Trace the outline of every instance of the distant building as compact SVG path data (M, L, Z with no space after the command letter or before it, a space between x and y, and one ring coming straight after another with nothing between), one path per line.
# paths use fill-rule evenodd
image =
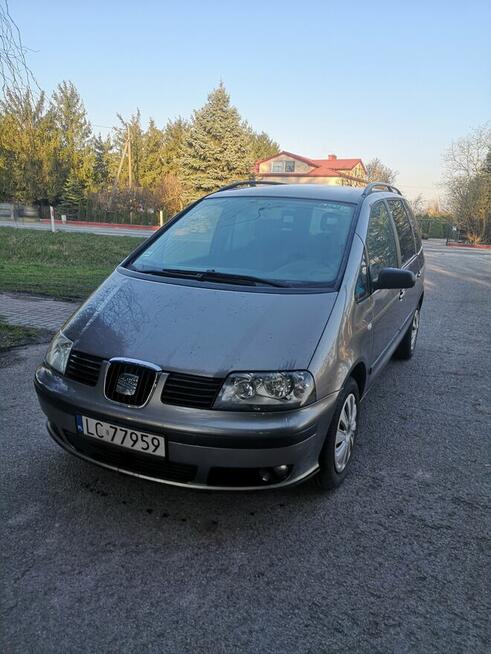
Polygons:
M330 154L327 159L310 159L287 151L283 151L273 156L257 161L254 168L256 178L265 181L282 181L290 183L314 183L330 185L339 185L362 186L366 185L366 169L361 159L338 159L336 155Z

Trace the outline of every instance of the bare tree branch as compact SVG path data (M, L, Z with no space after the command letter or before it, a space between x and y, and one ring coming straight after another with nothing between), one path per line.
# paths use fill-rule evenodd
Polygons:
M458 225L465 233L468 240L473 243L487 242L491 241L491 174L488 163L491 158L491 129L488 123L475 129L467 136L459 139L450 146L444 155L445 167L444 176L445 202Z
M18 92L32 91L33 88L39 89L37 82L27 62L26 55L27 49L23 44L20 31L17 25L11 16L9 7L8 0L0 0L0 80L4 94L8 88Z

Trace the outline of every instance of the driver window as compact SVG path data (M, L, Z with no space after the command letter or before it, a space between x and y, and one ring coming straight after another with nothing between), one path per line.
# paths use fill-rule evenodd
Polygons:
M396 243L393 229L388 211L383 202L379 202L372 207L368 229L366 242L369 259L369 269L372 282L377 281L380 270L386 267L398 267L398 260Z

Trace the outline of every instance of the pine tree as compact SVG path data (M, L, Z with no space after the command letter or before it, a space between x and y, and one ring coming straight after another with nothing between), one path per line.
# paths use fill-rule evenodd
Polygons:
M280 147L265 131L259 132L254 132L251 128L249 136L251 153L253 163L259 160L271 157L280 152Z
M491 174L491 146L488 150L486 158L483 167L483 172L489 174Z
M190 125L185 119L178 117L177 119L168 121L163 131L163 160L164 174L176 176L182 178L182 161L185 144L190 129Z
M66 179L63 189L61 201L62 207L68 210L78 209L85 196L85 188L83 183L75 173L71 172Z
M94 165L94 152L90 144L91 132L91 127L87 117L86 109L80 95L72 82L62 81L52 95L51 108L55 123L60 135L63 151L62 162L65 172L65 179L71 178L73 182L78 179L80 188L88 189L94 186L92 177ZM66 190L63 186L63 196Z
M92 143L93 151L93 163L92 178L96 189L99 190L103 189L108 186L109 178L109 154L111 146L109 137L104 140L100 133L96 138L95 136Z
M82 167L82 159L91 135L91 127L87 117L86 110L80 95L72 82L62 81L52 96L51 105L54 113L56 124L62 135L64 150L64 154L68 167L68 172L77 171Z
M154 120L150 119L148 128L143 135L142 144L142 159L140 173L140 183L142 187L154 190L162 178L164 170L163 159L164 140L162 131L156 127Z
M211 92L205 105L194 113L190 129L186 139L182 161L186 200L190 201L202 194L211 192L225 184L238 179L247 177L250 173L251 157L247 130L236 108L230 105L230 97L221 82L219 87Z
M56 200L61 192L65 178L64 170L60 163L62 156L62 145L60 133L57 127L52 110L46 108L45 97L42 92L36 98L28 91L24 92L7 89L0 104L2 116L0 123L0 185L2 193L6 199L12 199L22 202L48 201L52 202Z

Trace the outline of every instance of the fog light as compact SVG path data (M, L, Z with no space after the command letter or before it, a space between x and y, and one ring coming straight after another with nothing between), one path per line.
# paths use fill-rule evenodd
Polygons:
M276 476L280 478L283 478L287 476L289 472L289 466L287 465L278 465L273 468L273 470Z
M269 470L265 469L261 469L260 471L259 469L259 475L262 481L266 483L270 482L272 478L271 472Z

